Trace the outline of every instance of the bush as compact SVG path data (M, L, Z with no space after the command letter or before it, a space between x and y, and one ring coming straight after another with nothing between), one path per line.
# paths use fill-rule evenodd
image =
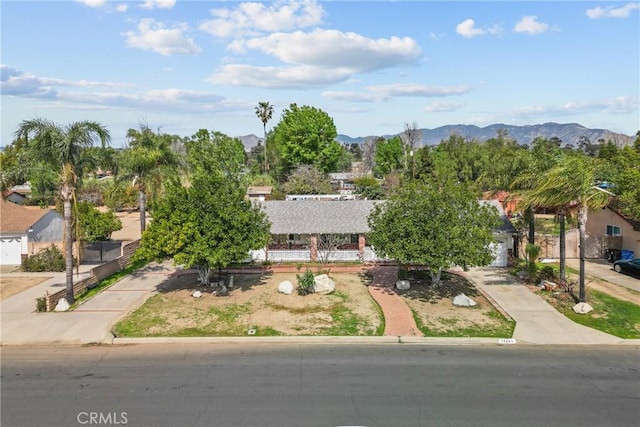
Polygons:
M307 269L303 275L297 274L296 275L298 283L298 287L297 289L299 295L307 295L314 292L313 290L314 284L314 276L311 270Z
M36 298L36 311L39 312L47 312L46 299L45 297L38 297L40 298Z
M539 269L537 273L537 283L543 280L557 283L559 282L559 272L553 266L547 265Z
M51 247L42 250L36 254L26 257L22 264L23 271L28 272L60 272L65 271L65 255L54 245L49 246Z

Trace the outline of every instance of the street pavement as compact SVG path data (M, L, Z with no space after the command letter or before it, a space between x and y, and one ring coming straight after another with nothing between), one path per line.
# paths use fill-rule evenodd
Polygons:
M35 313L35 298L42 296L46 290L57 290L64 285L64 274L58 274L50 280L0 302L2 325L0 329L0 345L72 345L100 343L104 344L212 342L343 342L437 344L459 345L478 344L512 343L539 345L640 345L640 340L626 340L579 325L559 313L550 305L509 274L508 269L492 268L476 268L464 273L486 296L517 322L512 341L480 338L435 338L414 336L350 337L250 337L176 338L144 338L136 339L114 338L110 331L113 325L149 298L160 285L171 276L181 274L182 270L175 267L169 260L162 264L151 264L120 281L71 312L55 313Z

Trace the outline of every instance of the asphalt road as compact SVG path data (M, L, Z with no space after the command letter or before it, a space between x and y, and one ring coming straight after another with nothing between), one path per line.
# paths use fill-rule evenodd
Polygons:
M274 345L254 346L209 344L205 345L2 348L1 423L3 427L105 425L149 426L528 426L637 426L640 420L640 348L627 346L602 348L582 347L464 346L372 345Z

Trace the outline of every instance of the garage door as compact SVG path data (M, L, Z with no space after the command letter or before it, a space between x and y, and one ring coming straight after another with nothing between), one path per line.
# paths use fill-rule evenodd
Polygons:
M0 264L5 265L17 265L21 264L21 238L0 238Z
M492 247L494 258L493 263L492 261L491 266L496 267L504 267L508 265L508 254L506 242L498 241L497 244L493 244Z

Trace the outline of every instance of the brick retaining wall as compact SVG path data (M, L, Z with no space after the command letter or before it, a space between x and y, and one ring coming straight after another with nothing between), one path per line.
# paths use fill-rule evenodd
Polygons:
M90 270L90 277L80 281L75 282L73 286L74 290L74 295L76 296L105 278L124 269L129 263L136 250L140 245L140 240L137 240L122 246L122 255L118 258L114 260L98 266ZM61 299L66 297L66 288L52 294L45 291L45 298L47 311L53 310Z

